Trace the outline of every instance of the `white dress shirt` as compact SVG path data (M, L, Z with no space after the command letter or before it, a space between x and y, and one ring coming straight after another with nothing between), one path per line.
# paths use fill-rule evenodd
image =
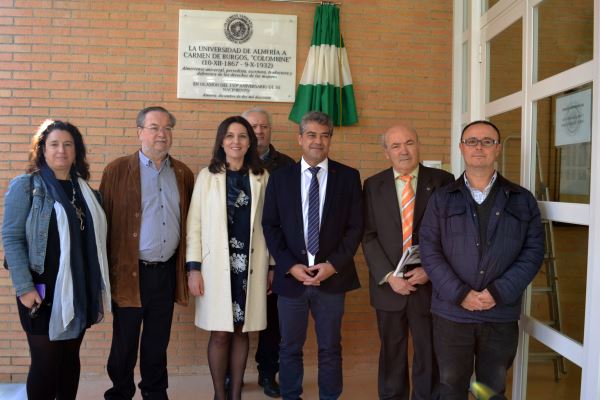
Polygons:
M309 170L310 166L302 157L301 164L301 190L302 210L304 234L305 245L307 246L308 214L309 203L308 198L309 189L312 178L312 174ZM320 169L317 174L317 178L319 182L319 220L321 225L323 208L325 197L328 173L328 160L327 158L317 165ZM315 255L314 255L307 251L308 261L308 266L314 265Z

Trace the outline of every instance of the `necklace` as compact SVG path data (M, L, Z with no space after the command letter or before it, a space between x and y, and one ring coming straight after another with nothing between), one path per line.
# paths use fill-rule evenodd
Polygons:
M84 220L85 215L81 208L77 207L76 202L75 204L76 194L75 185L72 179L71 178L72 192L72 198L70 202L74 208L80 223L80 230L82 231L85 229Z

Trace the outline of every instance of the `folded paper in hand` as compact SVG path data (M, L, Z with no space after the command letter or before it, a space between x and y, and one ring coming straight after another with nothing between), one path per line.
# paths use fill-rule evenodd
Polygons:
M394 276L398 277L402 277L406 271L408 265L421 264L419 249L419 245L413 245L406 250L403 254L399 262L395 271L394 272Z

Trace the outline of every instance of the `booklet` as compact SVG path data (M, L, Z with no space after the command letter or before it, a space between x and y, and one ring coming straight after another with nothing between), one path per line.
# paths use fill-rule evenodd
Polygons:
M421 264L419 249L419 245L413 245L406 250L403 254L399 262L395 271L394 272L394 276L399 277L403 277L405 272L408 265Z

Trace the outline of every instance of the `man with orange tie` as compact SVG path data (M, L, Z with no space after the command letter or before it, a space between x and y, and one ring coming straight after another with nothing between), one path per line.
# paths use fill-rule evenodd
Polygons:
M412 245L417 245L420 222L429 199L434 190L452 182L454 178L451 174L442 170L426 167L419 163L419 142L417 133L414 129L404 125L395 125L381 137L385 156L391 162L391 167L367 179L364 186L365 228L362 245L370 273L370 301L376 312L381 345L379 358L378 391L379 399L432 399L437 397L438 374L433 349L430 307L432 290L428 277L421 265L410 265L402 277L396 277L393 273L403 253ZM414 351L412 378L413 385L411 397L408 362L408 330L412 332Z

